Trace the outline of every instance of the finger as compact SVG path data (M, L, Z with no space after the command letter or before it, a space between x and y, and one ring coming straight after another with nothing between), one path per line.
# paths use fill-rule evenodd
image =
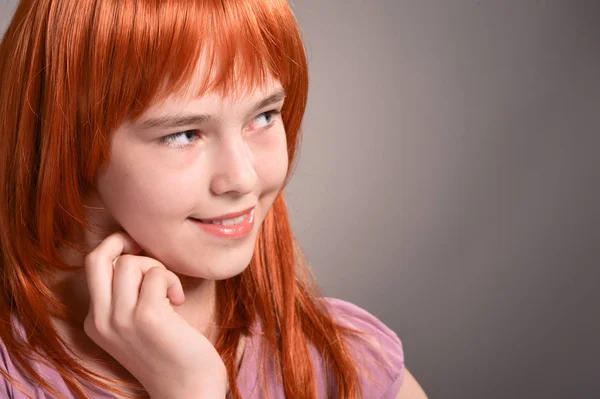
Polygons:
M144 272L152 267L162 266L159 262L152 258L141 256L126 254L118 257L115 262L113 282L112 283L112 312L114 321L118 324L123 325L130 320L137 304Z
M174 306L178 306L184 302L185 298L181 282L177 276L171 271L161 268L152 268L144 273L144 275L138 302L138 308L148 310L157 309L164 305L164 299L167 297Z
M113 270L112 261L123 253L138 253L141 249L127 233L123 232L117 232L109 236L105 239L92 251L86 256L85 265L86 278L90 297L90 306L91 310L109 309L111 305Z

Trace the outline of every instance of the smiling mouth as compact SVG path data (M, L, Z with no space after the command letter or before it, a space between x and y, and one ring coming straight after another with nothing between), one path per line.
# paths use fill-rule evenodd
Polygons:
M242 215L226 219L199 219L191 217L190 219L205 232L221 238L235 239L245 237L253 230L255 215L255 208L251 208L250 211Z
M244 210L225 214L220 215L213 218L203 218L189 217L199 221L203 223L209 224L213 223L218 224L221 224L217 222L225 222L232 223L230 222L238 223L243 220L242 217L246 217L251 214L255 207L255 205Z
M241 216L235 218L225 219L216 219L212 220L208 219L195 219L202 223L207 224L211 224L227 226L232 226L237 225L241 223L247 218L249 217L249 213L248 213Z

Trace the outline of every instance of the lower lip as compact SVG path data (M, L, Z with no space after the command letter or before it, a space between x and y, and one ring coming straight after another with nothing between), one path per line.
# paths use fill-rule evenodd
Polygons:
M238 224L229 226L213 224L203 223L196 219L189 219L206 232L221 238L233 239L237 239L245 237L252 231L254 224L254 212L255 208L253 208L244 220Z

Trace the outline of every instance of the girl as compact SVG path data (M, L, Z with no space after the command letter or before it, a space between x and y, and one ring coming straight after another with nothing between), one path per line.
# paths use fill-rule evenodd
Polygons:
M282 191L289 180L297 148L308 85L305 52L293 14L284 0L22 0L0 46L0 174L1 318L0 333L2 358L0 396L4 398L46 397L71 398L325 398L425 398L422 390L404 367L402 347L397 335L372 315L350 303L321 296L291 232Z

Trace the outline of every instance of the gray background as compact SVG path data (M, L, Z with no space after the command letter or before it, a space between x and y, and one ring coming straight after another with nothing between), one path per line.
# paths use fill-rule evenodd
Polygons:
M407 364L431 398L597 398L600 349L599 282L600 167L595 157L599 149L600 59L600 2L579 0L460 0L294 0L294 9L303 30L310 58L311 90L300 163L288 193L293 225L326 295L347 299L372 312L399 334L405 346ZM0 0L0 26L7 25L16 2Z

